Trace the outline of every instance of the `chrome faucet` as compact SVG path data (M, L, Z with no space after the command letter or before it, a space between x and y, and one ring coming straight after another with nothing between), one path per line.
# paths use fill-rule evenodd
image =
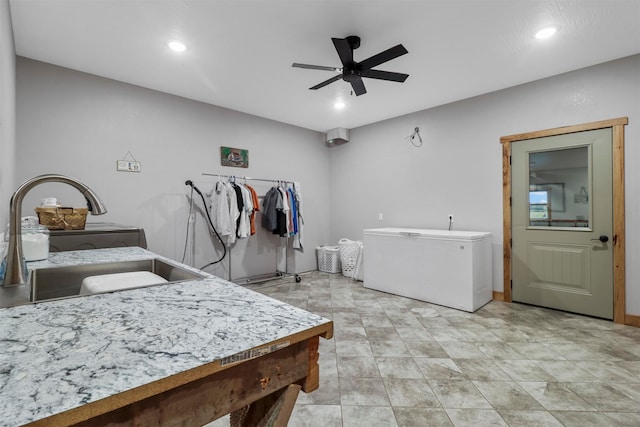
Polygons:
M94 215L100 215L107 212L106 207L95 193L88 187L76 179L62 175L52 174L45 174L29 179L19 186L12 196L10 202L10 223L8 251L7 250L5 276L2 285L8 287L19 285L26 283L27 277L25 277L25 264L22 247L21 210L24 197L31 189L40 184L48 182L58 182L67 184L75 188L83 194L87 201L88 210Z

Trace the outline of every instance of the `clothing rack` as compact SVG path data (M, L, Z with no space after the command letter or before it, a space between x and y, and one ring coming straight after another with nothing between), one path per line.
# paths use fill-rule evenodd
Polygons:
M286 237L285 250L285 272L278 270L277 263L277 252L276 255L276 267L275 272L246 278L232 279L231 271L231 255L232 251L230 245L227 250L228 262L228 280L233 281L238 284L246 284L264 282L275 278L282 277L286 275L290 275L294 276L296 283L300 283L301 279L300 275L296 273L288 273L288 265L289 245L288 243L289 237ZM295 187L295 181L277 179L255 178L251 177L222 174L207 173L203 172L202 176L208 176L231 179L235 182L236 180L269 182L275 184L291 184Z
M224 174L202 173L203 176L211 176L221 178L228 178L237 180L238 179L246 181L248 180L257 181L277 183L282 183L295 185L294 181L275 179L255 178L243 176L229 175Z

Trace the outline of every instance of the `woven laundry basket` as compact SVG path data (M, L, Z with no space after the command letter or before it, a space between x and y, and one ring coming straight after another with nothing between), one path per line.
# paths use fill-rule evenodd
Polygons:
M51 230L84 230L88 212L88 208L56 207L46 207L42 208L35 208L35 212L37 213L39 219L39 223L46 226Z

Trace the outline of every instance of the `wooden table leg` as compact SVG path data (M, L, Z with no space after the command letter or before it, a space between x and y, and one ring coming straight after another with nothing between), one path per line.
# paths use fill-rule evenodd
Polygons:
M315 390L319 387L319 366L318 362L319 358L319 337L318 336L308 339L308 351L309 359L308 374L303 383L302 384L302 390L307 393L309 393Z
M296 384L292 384L255 402L248 406L231 413L230 422L230 427L261 427L265 426L286 427L294 407L301 386Z

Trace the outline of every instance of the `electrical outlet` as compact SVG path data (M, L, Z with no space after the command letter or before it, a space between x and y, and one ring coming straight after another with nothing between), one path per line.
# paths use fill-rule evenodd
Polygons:
M378 219L379 221L383 221L383 213L379 213L378 215Z

